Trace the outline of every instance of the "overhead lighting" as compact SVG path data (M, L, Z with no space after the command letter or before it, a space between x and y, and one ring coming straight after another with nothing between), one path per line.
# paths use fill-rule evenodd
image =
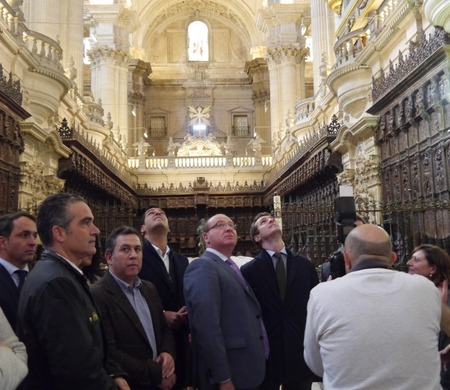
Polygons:
M132 112L131 110L132 115L136 117L136 105L133 105L133 107Z

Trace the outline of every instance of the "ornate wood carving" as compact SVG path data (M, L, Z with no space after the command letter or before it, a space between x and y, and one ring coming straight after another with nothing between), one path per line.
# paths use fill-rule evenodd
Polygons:
M30 116L21 106L22 100L22 93L20 89L20 81L12 81L12 74L10 73L8 78L4 76L2 66L0 63L0 214L17 210L20 179L19 157L24 150L24 142L20 128L20 122Z

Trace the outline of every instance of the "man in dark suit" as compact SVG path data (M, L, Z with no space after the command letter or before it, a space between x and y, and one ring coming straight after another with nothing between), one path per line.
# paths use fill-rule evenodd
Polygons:
M16 330L19 293L21 288L29 270L28 266L34 260L37 244L37 230L34 216L24 211L6 214L0 217L0 305L13 330Z
M129 390L129 386L121 376L122 372L111 365L105 368L102 329L95 305L80 267L83 258L93 256L96 250L95 244L99 229L95 226L92 211L82 197L66 193L59 193L48 197L40 204L37 217L37 230L45 250L28 276L20 294L18 314L18 335L27 347L29 372L22 389L107 390L119 389Z
M161 208L153 207L145 211L140 232L144 235L143 246L143 259L142 268L139 274L140 278L151 282L155 285L162 302L166 320L175 337L176 354L175 367L177 382L173 389L181 389L191 384L191 351L189 339L189 327L183 291L183 278L187 267L189 263L187 258L177 253L168 246L169 221L165 213Z
M255 218L250 229L250 235L253 241L261 246L262 250L252 261L242 266L242 273L255 293L262 308L263 320L267 330L269 339L270 351L265 377L261 390L278 390L282 384L284 390L310 390L314 376L307 366L303 358L303 341L310 290L318 284L318 276L312 263L303 256L295 256L285 247L280 226L272 215L268 213L259 213Z
M236 265L231 261L230 257L237 242L237 234L233 221L225 215L219 214L210 218L202 228L202 234L207 249L201 257L191 262L186 271L184 280L186 304L187 304L195 354L198 385L200 390L215 389L225 390L232 389L257 389L264 377L266 348L265 343L266 339L264 326L261 319L261 308L253 292L245 282Z
M175 350L172 333L168 326L164 316L162 304L155 286L149 282L141 280L138 275L142 265L142 244L139 232L131 227L124 226L114 229L107 239L105 247L105 257L110 268L101 280L94 284L91 290L100 313L108 349L108 353L129 375L128 380L131 390L172 389L176 381L174 359Z

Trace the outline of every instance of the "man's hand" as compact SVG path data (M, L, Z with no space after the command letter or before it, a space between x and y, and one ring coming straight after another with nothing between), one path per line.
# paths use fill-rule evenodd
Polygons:
M219 384L219 390L235 390L235 387L231 379L227 381Z
M121 390L130 390L130 388L127 382L124 378L120 377L115 377L114 380L118 389Z
M162 379L166 379L170 377L174 374L175 370L175 366L174 361L172 357L169 353L165 352L163 352L157 357L156 362L161 365L162 371Z
M164 312L165 318L167 322L170 329L177 329L183 325L187 324L187 308L188 307L184 306L181 308L176 312L170 311L166 311Z

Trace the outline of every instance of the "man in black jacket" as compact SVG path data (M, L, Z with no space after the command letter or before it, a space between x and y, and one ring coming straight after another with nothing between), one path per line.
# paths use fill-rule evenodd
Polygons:
M6 214L0 217L0 305L13 330L16 330L18 303L20 290L29 271L29 264L34 261L37 244L37 233L35 217L24 211L17 212Z
M101 280L94 284L91 291L100 313L109 355L128 373L128 381L132 390L154 390L159 389L168 390L175 384L174 363L173 357L175 352L172 332L168 327L164 315L160 299L155 287L152 283L142 280L137 276L142 264L142 240L139 232L131 227L124 226L114 229L106 240L105 255L109 268Z
M188 263L188 259L172 250L168 245L169 224L168 219L164 211L157 207L152 207L145 212L142 223L141 232L144 236L143 245L143 262L139 277L144 280L152 282L156 287L162 302L166 320L175 337L176 352L175 367L177 382L173 389L181 389L191 384L191 358L188 320L183 291L183 279Z
M112 366L105 369L102 331L99 317L80 266L82 259L95 253L95 242L100 230L94 225L92 211L81 197L69 194L61 193L47 197L39 207L37 219L37 230L45 250L26 280L19 299L18 324L18 336L25 343L28 354L29 374L23 385L24 389L104 390L121 389L129 389L128 384Z
M250 229L250 235L253 241L261 246L262 250L252 261L243 265L241 271L250 286L253 290L261 306L263 321L267 331L270 348L270 352L266 367L266 373L264 381L261 386L261 390L278 390L282 384L284 390L302 390L311 389L313 375L303 359L303 339L306 320L307 306L310 290L318 284L318 277L314 266L309 260L302 256L295 255L286 248L282 238L281 228L273 216L268 213L259 213L255 218Z

